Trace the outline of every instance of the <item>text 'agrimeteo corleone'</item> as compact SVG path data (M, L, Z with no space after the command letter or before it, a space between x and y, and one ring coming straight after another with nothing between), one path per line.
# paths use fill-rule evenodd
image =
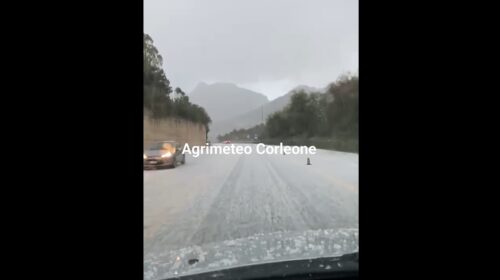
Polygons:
M247 145L215 145L195 146L190 147L188 143L186 143L182 151L183 154L189 154L195 157L202 155L240 155L245 154L249 155L255 153L261 155L283 154L302 155L314 155L316 152L316 146L284 146L282 142L280 145L267 145L260 143L255 146L255 152L253 146Z

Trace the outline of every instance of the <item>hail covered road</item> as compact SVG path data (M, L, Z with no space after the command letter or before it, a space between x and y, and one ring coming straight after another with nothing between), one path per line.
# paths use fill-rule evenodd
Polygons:
M249 155L201 155L196 158L187 154L185 164L172 169L144 171L144 250L145 256L190 246L243 238L256 234L284 231L299 231L321 229L358 228L358 155L318 149L315 155L258 155L253 144L253 153ZM306 165L308 156L312 165Z

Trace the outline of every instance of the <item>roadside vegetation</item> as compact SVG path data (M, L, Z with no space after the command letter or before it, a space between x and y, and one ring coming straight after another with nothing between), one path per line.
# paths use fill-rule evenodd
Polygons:
M261 136L262 136L266 129L265 124L260 124L258 125L248 129L238 129L240 130L235 129L232 131L228 133L223 135L219 135L217 138L219 142L221 142L227 140L235 141L240 142L258 142Z
M153 42L152 38L148 34L144 34L143 50L144 52L144 63L143 67L144 71L144 109L147 115L153 119L162 119L172 117L188 120L196 123L200 123L205 126L208 134L209 126L211 120L204 108L190 102L188 96L178 87L173 90L167 78L163 69L163 58L159 53Z
M277 144L282 143L288 145L313 145L320 148L351 152L358 152L358 134L359 80L358 75L344 74L337 81L329 85L325 93L312 93L298 92L292 96L290 103L284 109L269 116L265 123L248 129L234 130L228 134L219 136L219 140L229 140L238 141L257 134L259 141L269 144Z

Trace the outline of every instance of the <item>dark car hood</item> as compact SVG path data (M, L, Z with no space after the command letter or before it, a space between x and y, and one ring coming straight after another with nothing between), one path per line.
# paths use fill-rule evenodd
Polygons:
M199 246L193 246L177 250L170 251L155 255L144 255L144 280L156 280L229 268L271 262L301 259L309 259L323 257L334 257L358 251L358 228L345 228L345 229L311 230L300 232L277 232L269 234L260 234L245 238L226 241L218 243L212 243ZM188 261L194 259L198 259L196 263L190 265Z

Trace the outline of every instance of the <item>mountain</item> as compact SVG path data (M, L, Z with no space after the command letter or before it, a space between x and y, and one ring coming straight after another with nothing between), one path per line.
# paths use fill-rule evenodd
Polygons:
M204 107L214 123L228 119L234 118L243 112L247 112L268 103L268 98L263 94L239 87L234 84L228 83L215 83L213 84L199 83L192 92L188 94L190 101L203 107Z
M309 94L313 92L324 92L325 90L302 85L293 89L286 94L245 113L239 115L232 118L211 123L209 136L212 140L219 135L227 133L235 129L249 128L261 123L266 120L269 115L285 108L291 100L291 96L296 92L303 91Z

